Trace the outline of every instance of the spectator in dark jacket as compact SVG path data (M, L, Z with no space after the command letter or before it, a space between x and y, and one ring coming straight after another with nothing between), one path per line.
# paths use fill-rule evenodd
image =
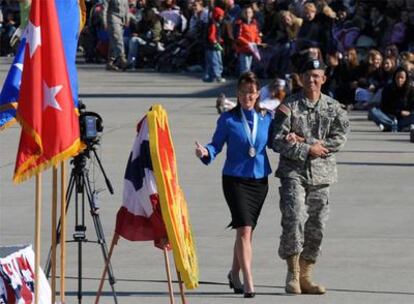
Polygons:
M358 85L359 61L357 52L355 48L350 48L345 51L341 66L341 78L340 87L338 91L338 100L343 104L347 105L348 110L352 109L355 95L355 91Z
M162 34L162 27L160 17L156 13L153 8L145 8L143 12L143 16L141 21L131 28L132 36L129 42L128 63L131 68L135 68L137 63L143 58L139 58L146 54L154 54L158 51L162 51L163 47L160 42Z
M318 42L322 48L326 45L326 40L324 36L324 30L319 22L316 17L317 13L317 9L314 3L309 2L304 5L304 9L303 22L299 31L298 36L298 40L304 40Z
M341 63L339 52L334 49L330 49L326 55L326 59L327 67L325 71L325 74L327 78L326 82L322 85L322 92L327 95L333 98L338 100L338 92L341 86L342 77L341 72L342 74L342 67L343 63ZM341 103L343 101L339 100Z
M392 83L384 87L381 101L380 108L374 108L369 111L369 116L379 127L383 131L400 131L404 130L412 124L414 124L414 90L408 80L408 73L404 68L400 67L396 70Z
M355 99L357 103L356 106L361 109L365 109L369 106L373 99L376 95L383 84L382 79L382 73L381 69L383 60L382 54L377 50L371 49L368 55L368 60L360 65L359 75L358 82L358 87L356 90Z
M382 70L382 81L384 86L390 83L392 83L393 77L397 67L396 57L385 57L383 61Z
M368 25L365 29L364 33L371 37L375 40L376 44L378 47L382 45L382 41L384 36L384 33L387 27L386 19L382 13L381 7L377 6L372 6L370 10L369 21Z
M281 25L280 9L278 5L277 1L271 0L265 0L263 9L264 17L264 26L262 30L263 36L263 40L267 43L274 43L277 38L277 33Z

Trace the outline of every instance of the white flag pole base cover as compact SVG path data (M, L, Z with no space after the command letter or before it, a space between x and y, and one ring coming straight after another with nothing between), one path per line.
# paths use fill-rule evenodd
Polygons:
M33 250L31 245L26 246L16 246L0 247L0 303L10 303L29 304L34 303L35 294L34 296L35 272L34 274L35 265L34 261L35 259ZM42 269L39 267L38 283L39 287L38 304L51 304L51 289Z

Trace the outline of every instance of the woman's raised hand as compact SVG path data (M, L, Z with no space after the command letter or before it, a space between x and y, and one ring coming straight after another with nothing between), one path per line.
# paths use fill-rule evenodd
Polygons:
M195 143L196 147L195 148L195 153L198 158L200 158L207 157L208 155L208 150L204 147L197 141Z

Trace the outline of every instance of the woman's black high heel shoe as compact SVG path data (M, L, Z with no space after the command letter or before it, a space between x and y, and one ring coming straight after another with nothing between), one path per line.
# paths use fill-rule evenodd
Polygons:
M229 288L233 290L235 294L243 294L244 292L243 287L236 287L233 281L232 274L232 272L230 271L227 276L229 284Z
M244 294L244 298L254 298L256 295L256 293L254 292L245 292Z

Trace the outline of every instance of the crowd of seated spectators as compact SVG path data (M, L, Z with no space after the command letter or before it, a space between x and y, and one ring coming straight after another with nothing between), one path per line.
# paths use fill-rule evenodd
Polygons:
M0 0L0 56L14 56L16 50L16 46L11 43L11 40L20 23L20 13L19 4L18 0Z
M220 70L217 81L224 82L224 77L237 77L239 73L250 69L263 78L289 86L289 92L301 86L297 72L304 58L320 58L327 64L328 81L324 84L323 92L337 99L348 109L365 109L370 111L370 116L382 130L402 130L406 125L398 124L395 128L395 120L406 118L395 112L388 100L391 85L393 94L397 94L396 71L405 74L407 87L412 88L414 76L414 0L387 0L381 1L359 0L187 0L129 0L130 14L129 23L124 30L124 43L129 69L154 68L160 71L186 71L204 73L204 79L211 80L205 68ZM105 63L107 56L109 39L103 24L103 0L87 0L87 23L81 34L79 45L86 62ZM2 57L11 54L16 50L8 43L18 24L18 0L1 0L0 31ZM406 100L402 101L404 110L411 113L413 106L412 93L400 93ZM212 17L217 12L223 15L218 20ZM379 119L382 114L386 115L390 120Z

